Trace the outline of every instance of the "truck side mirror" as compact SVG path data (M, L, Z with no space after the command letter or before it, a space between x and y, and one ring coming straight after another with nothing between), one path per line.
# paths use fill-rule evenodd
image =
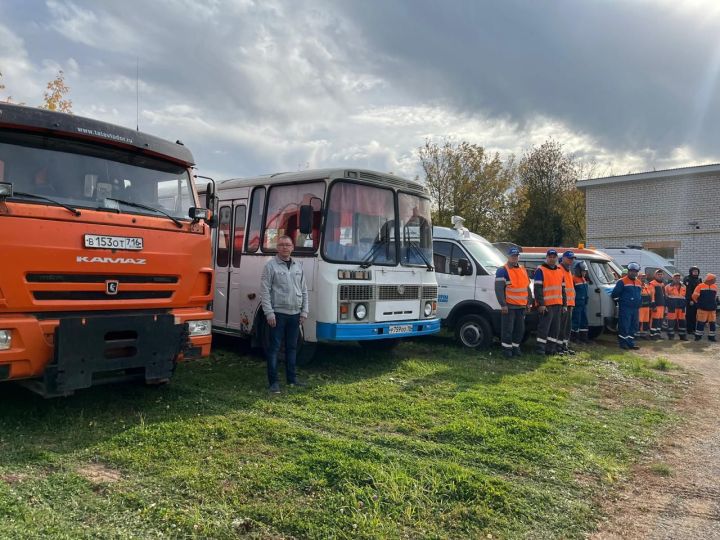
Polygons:
M313 211L313 207L310 205L301 205L299 211L299 230L301 234L310 234L312 231Z
M13 196L13 184L9 182L0 182L0 200Z
M470 266L470 260L463 258L458 259L458 268L460 276L472 275L472 270Z

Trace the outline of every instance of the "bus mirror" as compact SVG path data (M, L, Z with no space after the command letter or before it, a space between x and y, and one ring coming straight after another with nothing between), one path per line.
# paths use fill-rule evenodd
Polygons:
M9 182L0 182L0 199L2 199L13 196L13 184Z
M299 228L300 234L310 234L312 231L313 211L313 207L310 205L300 205Z

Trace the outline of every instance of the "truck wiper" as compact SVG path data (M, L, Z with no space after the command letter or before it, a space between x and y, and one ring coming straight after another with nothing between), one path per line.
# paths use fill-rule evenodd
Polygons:
M47 197L25 192L13 191L13 197L18 196L36 199L43 200L64 208L71 212L76 216L80 216L81 212L75 208L71 206L58 201Z
M408 246L414 249L415 253L420 256L429 271L433 271L433 267L426 257L417 243L412 241L407 241Z
M178 228L182 228L184 224L177 219L163 210L139 203L132 202L119 199L115 198L107 197L106 199L120 203L125 205L159 213L167 217L174 222Z
M380 249L380 248L389 244L389 238L386 237L374 244L370 251L368 253L362 260L360 267L364 269L367 268L373 264Z

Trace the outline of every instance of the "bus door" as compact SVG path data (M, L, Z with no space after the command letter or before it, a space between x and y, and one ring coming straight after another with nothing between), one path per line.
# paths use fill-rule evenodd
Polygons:
M237 309L233 309L231 290L237 289L237 281L242 253L242 247L245 235L246 198L233 201L221 201L219 205L218 214L217 243L215 253L215 278L216 288L213 308L214 314L213 325L224 328L230 327L240 329L240 324Z

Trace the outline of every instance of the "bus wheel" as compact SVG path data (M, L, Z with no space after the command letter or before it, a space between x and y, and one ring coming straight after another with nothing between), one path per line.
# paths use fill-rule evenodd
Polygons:
M359 341L358 343L362 348L373 351L391 351L395 349L401 343L401 339L397 338L395 339L390 339L368 340Z
M491 345L493 336L490 325L486 319L478 315L470 314L462 317L456 325L455 336L457 341L459 341L463 346L474 349L479 348L486 348Z

